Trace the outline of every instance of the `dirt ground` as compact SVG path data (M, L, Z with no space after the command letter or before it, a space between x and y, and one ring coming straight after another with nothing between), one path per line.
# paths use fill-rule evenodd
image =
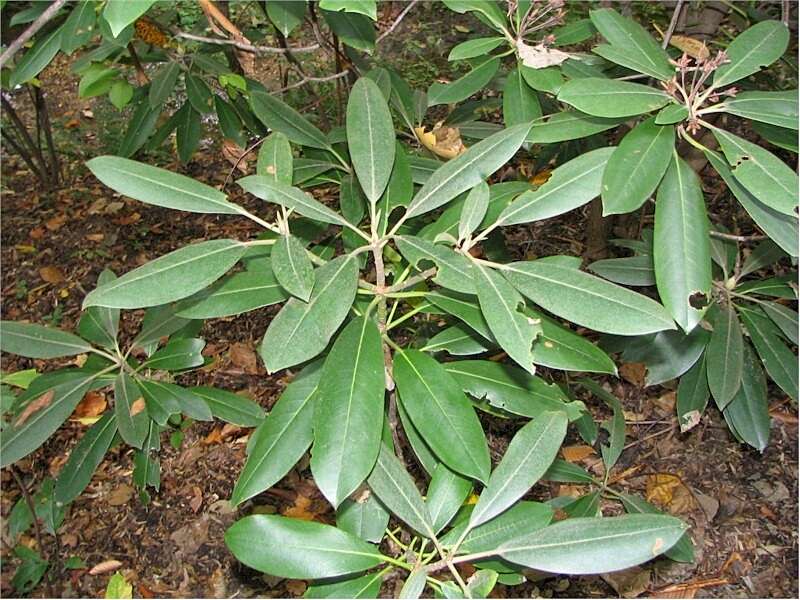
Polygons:
M615 471L616 489L645 495L653 475L670 474L678 477L686 498L671 508L692 525L691 535L696 545L696 564L686 565L663 560L615 577L550 578L513 588L497 586L493 597L588 597L650 595L676 597L798 597L797 495L798 429L795 409L776 388L771 399L772 427L770 444L763 455L735 442L718 412L710 407L701 424L686 435L678 433L670 387L641 388L634 379L605 379L626 408L628 447ZM261 511L333 521L334 515L315 488L305 461L275 487L234 510L227 501L244 461L248 430L222 430L217 423L194 423L177 450L162 438L161 462L162 484L149 505L142 505L131 485L132 453L126 446L110 451L85 493L75 502L59 533L60 557L79 556L89 567L115 558L139 597L297 597L305 592L305 584L264 576L238 564L224 546L223 531L240 516ZM90 175L81 162L101 149L108 122L100 122L98 103L77 101L77 81L70 76L66 64L56 63L46 75L51 110L62 140L72 140L65 158L70 184L50 195L39 191L32 175L17 156L2 153L2 247L0 255L3 319L57 322L64 330L75 327L82 300L105 267L121 273L194 240L224 237L250 238L258 232L248 221L231 217L179 213L118 198ZM246 393L268 410L287 381L287 376L268 377L252 353L275 312L274 308L207 322L201 333L208 343L205 353L216 359L211 366L186 377L186 383L212 385ZM585 214L580 210L534 231L521 228L510 233L508 241L519 253L583 253ZM50 441L17 465L28 487L57 472L85 427L69 421ZM53 582L53 593L63 597L102 597L110 574L90 575L86 569L68 570ZM215 142L209 139L183 172L212 185L221 185L230 171ZM3 548L0 593L13 596L10 581L18 561L11 555L5 518L21 494L8 472L2 471ZM483 422L496 452L505 447L514 428L486 417ZM54 362L4 357L2 371L55 368ZM142 311L123 312L122 330L126 336L135 336ZM539 484L535 495L546 497L577 491L557 484ZM231 199L263 214L264 205L245 197L230 183ZM54 538L44 535L44 556L58 556ZM382 593L392 598L399 582L389 578ZM597 454L584 458L583 465L597 468ZM31 595L39 598L48 592L42 584ZM166 159L161 166L178 169L177 163ZM673 586L688 584L687 591Z

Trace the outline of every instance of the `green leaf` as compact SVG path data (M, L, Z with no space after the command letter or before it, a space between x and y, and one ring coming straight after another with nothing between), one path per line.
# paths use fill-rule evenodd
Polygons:
M745 295L750 295L754 294L766 296L796 300L798 296L797 291L792 287L791 283L797 279L797 271L788 274L769 278L748 281L741 283L735 288L738 293Z
M545 144L554 143L587 137L615 127L626 119L617 118L613 119L598 117L576 111L564 111L551 115L546 121L534 123L525 141L533 143Z
M263 421L266 415L261 407L248 397L212 387L193 387L189 390L207 403L214 417L229 423L243 427L258 427Z
M797 256L799 243L798 238L798 220L794 218L789 218L784 214L763 203L753 195L736 179L728 166L721 156L712 151L705 151L705 155L716 171L720 174L730 190L756 223L760 227L785 251L791 256Z
M681 562L694 562L694 546L687 532L671 548L664 553L669 559ZM659 515L663 513L654 506L637 496L622 493L618 496L625 508L626 512L633 514L654 514Z
M612 61L634 70L654 77L663 81L667 81L675 75L675 68L670 64L668 54L644 28L636 22L623 16L613 9L607 8L589 11L592 23L610 44L614 51L613 55L608 56L594 47L593 51Z
M688 116L688 109L683 105L672 104L665 107L659 111L655 118L655 123L658 125L665 125L674 124L685 120Z
M521 68L514 68L507 76L503 92L503 118L507 127L522 123L528 123L542 116L542 110L536 92L528 84L522 73Z
M741 372L741 384L737 392L724 409L723 413L727 422L745 442L762 453L768 444L771 422L768 406L767 385L763 371L754 352L748 344L744 346L743 368Z
M439 462L432 475L428 488L425 502L434 533L438 534L452 519L461 507L472 489L472 482L449 469L445 464Z
M761 310L737 306L738 311L762 362L767 372L772 379L782 390L797 402L798 396L798 382L797 357L782 341L780 331Z
M128 582L123 574L119 572L115 572L110 578L105 591L104 598L109 599L129 599L133 598L133 588L132 584Z
M459 222L459 239L464 239L479 227L485 216L489 205L490 195L490 190L488 184L481 182L469 192L463 205Z
M468 325L476 332L489 341L495 342L494 338L484 317L479 307L474 301L474 297L444 291L440 291L426 294L426 299L446 312L455 316Z
M36 41L33 47L26 51L24 55L17 63L8 80L8 88L11 89L32 79L38 75L53 59L60 49L61 44L62 28L58 28Z
M239 561L252 568L277 577L296 579L319 579L361 572L381 564L382 556L376 547L334 527L320 523L270 515L251 515L236 522L225 532L225 543Z
M491 81L500 65L500 59L492 57L483 62L468 73L453 82L444 84L435 82L427 89L427 106L431 107L436 105L457 103L468 98L486 86Z
M527 424L515 434L503 458L493 472L472 513L469 524L471 529L497 516L519 500L544 474L556 456L565 437L568 422L564 412L545 412Z
M755 144L721 129L714 128L713 132L729 164L733 169L732 173L736 180L759 200L768 206L786 215L796 217L798 202L798 175L775 155Z
M121 141L117 154L121 157L128 157L133 155L143 146L155 129L162 108L151 109L148 102L143 98L137 105L129 122L125 135ZM177 123L170 118L164 125L165 137L173 130ZM102 182L108 184L96 172L95 174ZM129 179L129 174L122 174L122 179ZM140 181L136 184L136 188L144 182ZM94 172L91 166L88 161L87 166ZM198 186L204 185L197 182L193 182ZM113 157L97 157L104 159ZM128 194L121 190L115 190L123 193ZM129 196L138 199L135 195Z
M124 80L120 80L114 82L109 89L108 95L111 103L119 110L121 110L130 103L134 93L134 88L131 84Z
M783 305L773 302L765 302L760 305L762 309L779 328L787 339L789 341L795 345L798 345L798 313Z
M186 89L187 97L193 108L200 114L207 114L211 112L213 107L213 97L211 92L204 80L197 76L187 73L184 78Z
M475 186L486 179L513 156L522 144L531 126L530 124L521 124L503 130L476 144L456 158L449 161L434 172L413 198L408 208L407 215L411 217L426 213L447 203L461 193Z
M421 568L416 568L410 572L401 589L397 597L398 599L414 600L420 598L427 582L427 570L423 567Z
M386 508L371 491L366 489L357 493L356 499L346 499L338 508L336 514L336 524L338 528L353 534L366 541L378 543L383 539L391 515Z
M128 374L121 372L117 377L114 383L114 408L120 436L128 445L141 449L148 432L150 421L144 399L140 390L136 383Z
M487 55L494 49L505 42L505 38L497 36L489 37L476 38L460 43L453 47L448 56L447 61L453 61L479 57Z
M308 303L303 302L295 298L290 299L271 322L260 347L260 352L268 371L273 373L281 369L301 363L319 354L327 345L331 338L347 315L356 295L358 272L357 259L351 256L341 256L319 268L316 273L316 283Z
M445 363L445 368L459 383L465 392L478 399L485 399L492 405L511 413L531 418L535 418L548 411L562 411L571 421L579 418L586 410L581 402L571 402L557 385L547 383L539 377L532 375L510 365L484 360L466 360Z
M322 372L321 363L316 362L303 369L300 373L284 390L268 415L252 435L254 441L247 460L234 488L230 502L235 506L271 487L286 475L289 470L297 463L311 445L313 436L314 399Z
M257 175L272 179L287 186L292 185L293 173L293 157L288 138L281 132L273 132L267 137L259 150L256 169Z
M282 33L284 37L288 37L296 27L302 23L307 10L307 3L294 0L270 0L266 5L267 16L275 27Z
M551 94L556 96L564 80L564 78L559 67L549 67L541 69L536 69L522 65L518 65L523 79L533 89ZM541 123L536 123L535 127Z
M362 317L351 321L337 338L325 362L317 394L314 419L314 445L312 450L311 467L315 482L323 494L335 508L369 476L379 453L383 415L385 379L381 336L376 324L371 319Z
M219 214L239 214L242 209L238 206L228 202L225 194L192 178L128 159L115 156L102 156L90 160L86 164L91 171L103 184L124 195L146 203L189 212Z
M774 263L777 263L785 254L783 250L771 240L767 239L759 243L746 257L740 269L739 278L740 279L747 275L755 272Z
M541 320L542 333L534 344L533 353L535 364L561 370L617 374L616 366L609 356L599 347L539 312L528 309L526 313Z
M378 598L384 575L385 574L381 571L355 578L336 581L329 583L316 583L308 587L303 597L310 599L332 598L330 599L348 598L357 600L364 599ZM296 2L288 2L293 4Z
M431 518L424 502L412 479L401 462L385 444L381 444L377 461L367 481L372 490L389 510L418 533L430 538L433 534Z
M624 448L625 438L625 419L623 407L619 399L614 395L608 392L590 379L583 379L578 383L597 397L603 400L612 411L612 417L601 423L602 428L608 432L608 443L601 443L601 453L606 472L610 471L618 461Z
M586 470L579 466L567 462L562 459L556 458L541 479L548 481L566 483L591 483L594 479Z
M395 136L393 123L385 97L376 83L368 77L362 77L355 84L351 90L347 105L346 118L348 147L355 172L367 198L372 204L376 203L386 188L393 168L395 151Z
M707 366L707 373L709 388L720 410L724 409L733 398L739 388L742 376L743 360L743 342L742 331L735 311L727 306L719 305L713 319L713 330L705 353Z
M674 127L656 125L653 118L639 124L624 137L609 159L603 175L602 185L603 215L626 213L638 209L653 193L664 175L671 161L674 145Z
M183 389L176 385L142 379L137 379L138 386L146 403L148 415L157 423L162 427L166 425L170 417L181 412L181 404L178 399ZM182 340L174 340L177 342Z
M395 241L400 252L407 261L416 268L420 268L420 261L430 261L436 264L438 270L432 281L443 287L464 293L475 293L472 264L466 257L443 245L438 245L417 236L395 236Z
M588 265L587 269L604 278L618 284L630 286L654 286L656 282L652 256L638 255L628 257L598 260Z
M372 21L364 15L347 12L334 12L322 10L321 12L333 32L344 44L356 49L371 54L374 50L376 42L375 30Z
M297 188L280 183L269 178L255 175L240 179L236 182L246 191L265 201L272 202L293 210L297 213L315 220L347 227L347 222L345 218L304 192Z
M749 91L738 93L735 97L725 100L719 108L725 112L746 118L794 130L798 130L798 90L784 91Z
M282 133L292 142L300 145L327 150L332 149L324 133L314 126L299 113L281 100L272 95L258 91L250 92L250 105L257 118L265 125L275 131Z
M711 270L709 230L710 226L706 212L701 183L693 169L675 154L657 194L653 251L653 259L657 286L664 305L678 324L688 333L701 321L704 310L693 307L692 299L697 296L711 297Z
M140 347L144 348L152 345L152 349L148 350L148 355L154 351L159 341L162 337L171 335L189 324L189 320L176 316L176 307L172 305L161 305L146 310L142 323L141 330L133 342L134 347Z
M767 20L759 22L738 35L728 46L726 50L728 61L717 69L714 74L714 86L719 88L730 84L759 71L763 67L768 66L782 56L788 45L790 37L789 31L785 25L778 21Z
M0 321L0 349L5 352L31 358L38 358L45 359L76 355L90 351L92 347L87 342L75 335L61 330L36 324L22 323L11 321Z
M506 207L497 219L500 225L511 225L545 219L562 214L583 205L601 193L601 185L604 169L615 150L612 146L593 150L581 155L554 169L549 179L535 191L524 192Z
M597 77L587 77L568 81L559 89L558 100L570 105L579 110L591 115L608 118L633 116L657 110L670 102L672 98L662 91L640 84Z
M394 376L402 403L417 430L439 459L452 469L462 474L484 481L488 479L490 463L487 445L480 423L469 401L451 375L436 361L424 353L414 350L395 352Z
M452 355L457 356L480 354L487 350L492 344L479 336L467 326L459 323L458 323L441 331L429 339L421 351L434 353L441 351L445 351Z
M72 451L66 463L61 470L55 485L55 500L64 505L68 504L80 495L90 482L93 475L103 458L117 432L117 425L114 415L108 411L86 431Z
M634 335L674 328L674 324L665 309L653 300L573 268L541 259L536 261L510 263L503 271L505 278L525 296L549 312L573 322L598 331L623 335Z
M146 12L155 2L155 0L108 0L103 11L103 17L108 24L114 37L118 37L125 28L133 23Z
M473 12L484 18L488 24L499 31L503 31L508 25L505 12L494 0L444 0L444 4L451 10L460 14L467 12Z
M182 302L178 315L188 319L205 319L232 316L284 301L289 297L277 281L271 270L237 272L221 279L209 288Z
M576 518L564 520L527 535L513 538L498 548L500 556L512 562L541 571L568 574L584 574L605 573L631 567L647 561L661 554L673 546L681 538L687 526L677 518L663 515L646 515L642 514L603 518Z
M555 46L560 46L576 44L586 40L595 34L596 30L591 20L587 18L583 18L566 24L553 30L553 34L555 37Z
M531 348L534 340L540 332L540 327L518 311L518 307L524 304L524 299L500 274L480 264L475 263L473 270L476 280L477 293L482 313L494 337L511 359L532 375L535 370Z
M186 339L178 339L170 340L167 344L152 355L143 365L150 369L157 370L168 370L172 371L188 369L194 367L201 366L204 362L202 351L205 345L205 341L198 338L190 338Z
M763 139L772 144L781 148L788 150L797 154L799 150L798 147L798 140L796 131L789 129L778 127L770 124L754 121L752 125L753 130Z
M662 331L652 335L646 336L633 340L622 338L622 343L626 346L622 358L627 362L637 362L644 363L647 368L645 386L657 385L678 377L687 371L698 359L703 352L710 337L709 332L701 327L697 327L688 335L681 330Z
M159 68L153 76L149 89L148 100L151 108L156 108L163 105L168 97L175 88L178 76L181 71L179 64L171 61Z
M200 113L194 110L189 102L185 102L178 112L178 121L176 135L177 146L179 158L182 163L188 163L198 146L203 131Z
M138 308L163 304L184 298L206 287L218 279L234 265L245 252L246 246L237 241L222 239L192 244L158 258L90 292L83 301L84 308L91 306L104 306L116 308Z
M214 95L213 100L219 126L224 138L228 138L242 148L246 145L247 139L243 132L243 124L241 119L233 105L227 102L220 96Z
M553 515L553 510L549 505L537 502L520 501L497 517L469 531L460 548L459 553L471 553L492 551L505 542L512 536L519 536L532 533L545 527L551 522ZM465 519L456 524L441 540L443 545L452 546L463 533L467 526L469 520Z
M272 251L271 256L272 269L276 279L286 291L305 302L309 300L314 283L314 273L313 266L302 243L296 237L289 235L284 235L279 238Z
M120 73L115 69L107 68L99 64L93 64L85 71L82 74L78 89L78 94L79 98L89 98L101 95L109 92L114 80Z

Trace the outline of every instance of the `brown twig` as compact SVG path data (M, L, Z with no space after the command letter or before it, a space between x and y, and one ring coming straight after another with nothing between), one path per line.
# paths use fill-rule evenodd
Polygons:
M710 236L715 238L729 241L740 242L744 242L759 241L767 239L767 235L754 235L746 236L730 234L725 233L712 230L708 232Z
M0 56L0 68L20 50L23 45L44 26L47 22L51 20L66 2L66 0L55 0L18 38L14 40Z
M141 85L145 85L149 83L149 79L142 65L136 52L134 47L133 42L130 42L127 47L128 50L135 69L137 82Z
M320 49L320 44L314 44L307 46L303 46L284 48L278 48L266 46L258 46L242 42L236 40L216 38L201 36L184 32L176 32L175 37L206 43L218 45L229 45L245 51L252 52L258 54L272 54L303 53L312 52Z
M393 32L411 9L416 5L419 0L412 0L406 7L397 17L390 27L385 31L381 34L380 34L376 40L376 44L380 43L382 40Z
M662 48L666 49L676 28L683 6L685 0L677 0L677 2L669 25L662 42Z
M229 172L225 180L221 189L224 192L227 185L232 177L233 174L247 155L264 142L268 138L265 136L247 148L239 157Z

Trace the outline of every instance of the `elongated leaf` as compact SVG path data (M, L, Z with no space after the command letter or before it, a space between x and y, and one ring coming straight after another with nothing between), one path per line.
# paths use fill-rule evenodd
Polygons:
M155 0L108 0L103 11L103 17L108 24L114 37L118 37L125 28L136 21L141 16L154 4Z
M75 5L63 26L60 43L61 50L67 54L71 54L80 47L89 42L92 36L96 23L95 7L93 3L87 0L82 0Z
M428 475L432 475L437 465L440 464L436 456L417 430L407 413L402 403L397 403L398 412L403 429L419 464Z
M140 390L133 379L125 373L120 373L114 383L114 408L120 436L128 444L136 448L141 448L148 433L150 421L144 399Z
M426 295L426 299L437 307L452 315L456 316L484 338L491 342L496 343L489 327L474 297L450 292L434 292Z
M374 50L376 39L375 29L371 20L367 17L363 15L349 12L335 12L322 10L321 12L333 32L344 44L354 48L371 54Z
M423 567L412 571L404 583L397 597L400 599L413 600L420 598L427 582L427 571Z
M694 562L694 546L687 532L671 548L664 553L670 559L680 562ZM663 513L654 506L638 496L627 494L622 494L618 496L622 502L626 511L631 514L654 514L658 515Z
M502 274L524 295L543 308L563 318L598 331L623 335L634 335L675 328L672 320L662 306L648 298L575 269L545 260L518 262L507 265Z
M523 76L520 68L514 68L507 76L503 92L503 118L507 127L522 123L528 123L542 116L542 112L536 92L528 85L526 80Z
M189 212L219 214L238 214L242 209L234 204L228 202L225 194L192 178L128 159L115 156L102 156L87 161L86 165L101 182L119 193L146 203Z
M235 273L221 279L209 288L182 302L178 315L188 319L204 319L231 316L284 301L288 295L277 281L271 270L250 271Z
M558 452L566 434L567 418L563 412L545 412L527 424L515 434L503 458L493 472L472 513L470 520L470 527L475 527L493 518L504 511L524 495L541 477L547 470Z
M445 363L445 368L459 383L464 391L478 399L485 399L492 405L512 413L531 418L535 418L547 411L563 411L571 421L579 418L586 410L581 402L571 402L556 384L547 384L542 378L531 375L512 366L492 361L478 360L466 360Z
M13 420L0 431L0 466L5 467L28 455L44 443L70 415L88 390L96 375L78 370L66 370L42 375L36 378L24 393L17 397L16 404L20 409Z
M170 61L170 62L162 66L153 76L149 89L148 100L151 108L156 108L164 104L167 98L174 89L181 70L178 63Z
M602 189L603 215L627 213L639 208L655 190L664 175L671 161L674 145L674 127L656 125L654 119L650 119L638 125L625 136L609 159L603 175Z
M154 131L162 108L151 109L146 98L142 98L137 105L129 122L125 135L119 145L117 153L121 157L130 157L143 147ZM172 118L168 119L156 133L151 141L161 143L172 131L177 125L177 119L174 114Z
M293 157L288 138L282 133L276 131L267 136L259 151L256 170L257 174L287 185L292 185L293 175Z
M357 493L356 499L346 499L338 508L336 514L336 523L337 527L367 541L378 543L383 539L390 517L390 513L383 504L371 490L365 489Z
M194 110L189 102L185 102L179 111L179 115L176 136L179 157L182 163L188 163L197 148L202 134L202 125L200 113Z
M297 26L301 24L305 16L307 10L307 6L305 2L297 2L293 0L272 0L266 4L267 16L276 28L287 38Z
M33 47L27 50L14 69L11 73L8 82L9 89L11 89L32 79L38 75L52 60L59 51L61 43L62 28L58 28L36 41Z
M356 294L358 274L357 262L354 257L341 256L319 268L316 273L316 283L308 304L294 298L289 300L270 324L260 347L260 352L265 365L270 373L301 363L319 354L326 346L348 313Z
M798 396L798 382L797 357L782 341L780 331L761 310L737 306L738 311L762 362L767 372L772 379L782 390L797 402Z
M0 321L0 347L2 351L26 357L47 359L80 354L91 350L91 345L73 334L57 329L40 325L10 321Z
M469 531L460 548L460 552L467 553L492 551L500 546L510 538L530 534L547 526L553 518L553 509L549 505L537 502L521 501L516 504L495 518ZM462 535L468 524L468 518L456 524L442 539L442 543L447 546L451 546Z
M798 345L798 313L780 304L772 302L765 302L760 305L762 309L779 328L787 339L795 345Z
M484 481L488 479L490 464L487 445L480 423L468 400L453 377L437 362L427 355L414 349L395 353L394 374L401 401L417 430L439 459L452 469L462 474Z
M204 288L218 279L233 266L245 252L246 247L237 241L223 239L192 244L163 256L125 274L117 279L97 288L86 296L83 304L84 308L91 306L104 306L118 308L136 308L160 305L184 298Z
M591 380L585 379L579 381L581 386L589 390L592 394L601 399L612 411L611 418L603 421L600 426L608 432L608 442L601 444L601 452L606 471L610 471L618 461L624 448L625 440L625 419L623 407L619 399L614 395L610 393Z
M668 54L643 27L634 21L624 17L613 9L607 8L590 11L591 22L616 51L611 57L594 47L593 51L614 62L664 81L671 79L675 72L675 68L670 64Z
M615 283L631 286L650 286L656 284L655 274L652 256L638 255L628 257L598 260L588 265L588 269L598 275Z
M468 327L468 326L458 323L441 331L428 340L426 344L421 350L427 352L434 352L445 351L454 356L461 356L479 354L486 351L492 344L482 338Z
M356 174L367 198L372 204L376 203L383 193L388 183L394 162L395 146L394 127L386 100L377 84L368 77L362 77L354 85L349 96L346 115L348 147Z
M283 184L265 177L257 176L248 176L236 182L246 191L265 201L272 202L293 210L297 213L318 221L346 226L347 222L345 218L304 192L297 188Z
M432 261L437 267L437 272L432 280L443 287L464 293L475 293L475 289L472 265L466 257L443 245L438 245L417 236L396 236L395 241L400 252L409 263L417 268L422 268L419 261Z
M700 180L692 168L675 154L658 192L656 206L653 257L657 286L664 305L678 324L688 333L698 324L705 310L695 308L691 299L696 296L709 297L711 289L711 270L709 230L710 226L706 213Z
M713 320L714 329L710 338L706 352L707 373L709 389L721 411L733 398L739 388L742 376L743 360L743 340L741 328L735 311L731 308L719 305Z
M644 363L647 368L645 386L657 385L681 376L694 364L703 352L710 337L709 332L701 327L697 327L688 335L681 330L662 331L655 334L639 338L635 342L625 338L620 339L625 347L622 358L627 362L635 362Z
M190 388L191 392L204 400L208 405L215 417L232 424L244 427L256 427L261 424L265 417L263 409L251 399L242 395L210 387L201 386Z
M377 495L390 511L423 536L428 537L432 536L432 522L424 502L411 477L407 472L401 462L385 444L381 444L379 454L373 470L368 479L368 483L373 492Z
M721 129L714 128L713 132L728 162L733 168L733 176L751 193L764 204L786 215L795 217L797 213L798 199L798 175L773 154L757 145Z
M204 360L201 353L205 345L205 341L198 338L190 338L186 339L178 339L170 340L167 344L152 355L144 364L148 368L155 370L181 370L199 366L203 364Z
M333 506L337 507L367 478L375 463L380 447L381 425L383 421L384 389L385 380L381 337L376 324L371 319L362 317L351 321L337 338L325 363L317 394L314 421L314 445L312 450L311 467L317 486Z
M632 116L657 110L671 101L670 97L662 91L640 84L595 77L587 77L568 81L559 89L558 100L590 115L609 118Z
M427 90L427 107L443 104L451 104L464 100L483 88L491 81L500 65L500 59L492 57L482 63L460 78L450 83L443 84L435 81Z
M72 451L69 458L59 474L54 491L56 501L65 505L70 503L82 493L89 483L96 469L102 461L117 431L117 425L114 415L110 412L104 414L98 421L89 428Z
M107 348L113 349L116 345L120 310L100 307L89 307L81 316L78 326L78 332L85 339ZM109 269L105 269L98 279L98 285L102 285L116 279L116 275Z
M526 139L527 142L545 144L554 143L587 137L612 128L625 120L624 118L606 118L594 116L578 111L563 111L552 115L544 122L538 122L533 125Z
M476 38L460 43L453 47L448 56L448 61L460 60L484 56L503 43L505 39L498 36L488 37Z
M556 458L541 479L549 481L567 483L591 483L594 479L584 468L567 462L562 459Z
M489 205L490 195L490 190L488 184L482 182L474 188L469 193L463 205L459 222L459 238L464 239L479 227L485 216Z
M719 67L715 72L713 81L716 88L726 86L759 71L761 67L768 66L782 56L788 45L790 36L789 31L781 22L768 20L757 23L737 36L728 46L726 50L728 62Z
M272 269L276 279L286 291L306 302L309 300L314 283L314 273L313 266L302 243L295 236L285 235L279 238L272 251L271 258Z
M604 573L624 569L647 561L665 552L678 541L686 529L686 524L672 516L642 514L603 518L576 518L558 522L528 535L509 540L499 548L499 555L512 562L542 571L569 574L581 574Z
M437 534L447 525L459 510L472 489L472 482L449 469L442 463L438 463L432 475L427 492L425 503L430 518L433 531Z
M555 169L548 180L536 190L525 192L507 206L499 216L498 222L503 225L511 225L545 219L562 214L583 205L601 193L601 185L604 169L615 150L612 146L591 151L571 160Z
M412 199L406 214L411 217L426 213L447 203L461 193L472 188L486 179L513 156L522 144L531 126L530 124L521 124L503 130L472 146L465 152L436 170Z
M616 374L616 366L609 356L601 349L588 340L566 328L539 312L528 309L527 313L533 317L541 320L542 334L534 344L533 352L535 364L561 370L606 373Z
M763 453L769 441L771 418L769 414L766 381L762 368L755 353L748 344L744 346L743 368L741 374L741 384L737 392L723 411L726 420L746 443Z
M225 533L225 543L239 561L252 568L278 577L300 579L311 579L326 578L364 571L381 563L383 558L376 547L361 540L354 536L329 525L272 515L251 515L234 523Z
M231 503L235 506L269 488L279 481L303 455L311 445L314 409L313 402L322 372L321 363L315 362L305 368L286 388L266 418L253 434L254 442L244 467L236 483L231 498Z
M201 114L207 114L211 112L213 104L213 97L211 92L204 80L197 76L186 73L184 80L186 88L187 98L195 110Z
M500 345L516 363L531 374L535 371L531 347L541 328L517 310L519 306L524 304L524 299L501 275L480 264L476 264L473 269L476 279L478 296L482 312L494 337Z
M681 378L677 390L676 399L677 413L682 432L688 431L699 423L701 417L707 405L709 396L708 379L706 372L706 358L704 354Z
M734 98L728 99L722 104L724 112L789 129L798 130L798 90L785 91L751 91L738 93Z
M305 146L327 150L331 148L326 136L299 113L281 100L272 95L258 91L250 93L250 105L257 118L266 126L285 135L291 142Z
M157 423L163 427L167 424L168 419L173 415L181 412L181 404L178 399L183 389L176 385L154 381L139 379L137 383L145 401L147 408L148 415Z
M142 323L141 331L133 341L134 346L148 349L148 355L154 351L159 341L162 337L171 335L189 324L190 321L176 315L176 309L174 305L167 304L150 308L146 310Z
M328 598L332 599L347 598L356 600L378 598L384 575L382 570L359 577L326 583L316 583L308 587L303 597L310 599L317 599ZM286 4L298 4L292 0Z

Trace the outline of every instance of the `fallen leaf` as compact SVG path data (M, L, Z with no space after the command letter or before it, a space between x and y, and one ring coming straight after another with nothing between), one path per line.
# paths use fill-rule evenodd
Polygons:
M62 214L51 218L45 222L45 226L48 230L52 231L56 231L62 227L66 222L66 215Z
M674 47L679 49L694 59L705 60L709 58L710 52L704 41L698 40L688 36L673 34L670 40L669 44Z
M255 352L246 344L238 342L230 346L228 354L231 361L234 365L243 369L245 373L253 375L258 374L258 361Z
M630 383L639 387L643 387L645 382L646 366L644 363L625 363L620 366L619 373L621 377Z
M130 415L131 417L135 416L145 410L146 406L145 402L143 398L144 397L140 397L134 401L131 406L130 411Z
M41 239L44 237L45 233L45 229L41 227L36 227L29 232L30 237L35 240Z
M654 405L655 404L662 416L674 414L676 402L676 391L670 391L653 400Z
M23 410L18 417L15 423L15 427L19 427L25 423L34 413L48 406L54 397L55 391L51 389L44 393L34 400L31 401Z
M189 505L192 510L192 512L197 513L202 504L203 499L203 495L201 489L197 486L192 486L192 497L189 502Z
M596 452L591 446L585 445L574 445L572 446L564 446L561 451L563 458L568 462L573 463L578 462L590 456Z
M114 201L106 204L104 208L104 214L115 214L121 210L125 205L125 203L121 201Z
M297 494L294 501L294 505L285 509L282 514L287 517L310 521L314 520L317 516L317 513L311 509L312 505L312 499L301 494Z
M248 165L248 158L246 155L246 150L230 139L224 139L222 142L222 154L231 164L244 174L247 174L249 170Z
M103 413L107 406L105 394L95 391L88 391L73 412L72 418L84 424L90 424L95 421Z
M39 273L42 279L46 282L52 284L57 284L63 282L65 278L61 270L57 267L50 265L52 266L46 266L39 269Z
M104 574L117 569L121 567L123 563L117 560L111 559L109 560L103 561L97 564L87 572L91 575L97 575Z
M448 159L452 159L466 151L466 148L461 138L459 129L454 127L444 126L439 122L434 127L431 132L426 132L426 127L416 127L414 130L417 137L421 144L438 156Z
M36 249L33 245L18 244L14 246L17 251L24 254L31 254L36 253Z
M649 587L651 575L651 571L640 567L636 566L634 567L610 573L602 574L601 578L613 588L620 597L625 598L636 598L646 591Z
M129 215L121 217L114 220L115 224L122 225L124 226L133 224L137 222L142 218L139 212L134 212Z
M700 423L702 415L699 410L692 410L682 415L680 419L680 428L682 434L690 430Z
M646 497L647 501L658 505L666 509L675 514L689 512L693 507L694 501L691 493L683 483L680 477L667 473L660 473L648 476L646 483Z
M293 596L298 597L304 594L307 588L307 583L302 580L290 580L286 582L286 588Z
M203 440L203 444L208 445L219 443L222 441L222 434L221 436L222 426L216 426Z
M134 489L126 484L120 484L117 488L108 495L107 501L110 506L121 506L127 504L134 493Z
M203 514L202 516L175 531L170 535L170 539L178 546L179 551L186 556L194 555L199 549L208 539L209 522L209 518L208 514Z
M547 67L560 65L561 63L570 58L570 54L564 52L553 48L549 48L542 44L538 44L535 46L528 45L520 38L517 43L517 50L519 57L525 66L535 69L542 69Z
M64 124L65 128L70 129L71 129L79 127L80 123L79 119L74 118L69 120Z
M105 237L106 236L102 233L97 233L93 234L86 234L85 237L88 241L99 242L103 241Z
M128 582L123 574L117 571L109 580L105 593L105 598L123 600L131 599L133 590L132 584Z

